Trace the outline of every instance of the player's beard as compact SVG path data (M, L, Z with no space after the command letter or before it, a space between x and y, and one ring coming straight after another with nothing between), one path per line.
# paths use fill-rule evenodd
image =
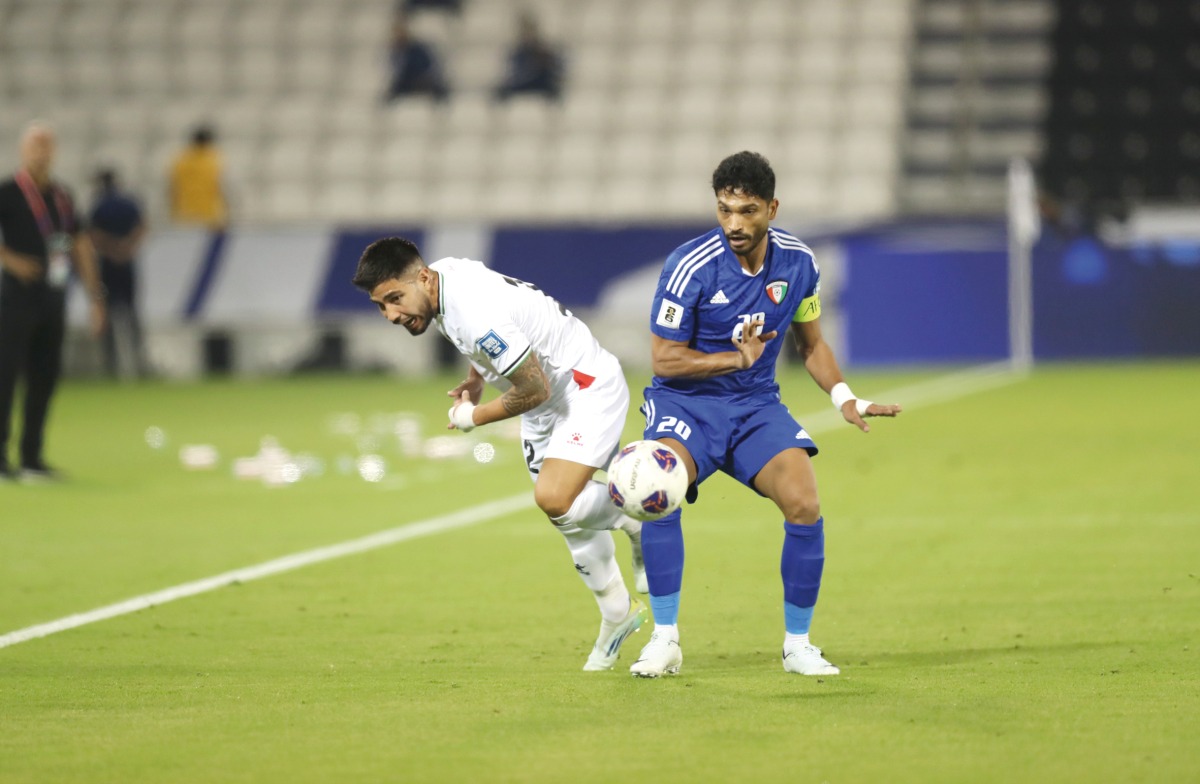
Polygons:
M726 234L725 236L727 241L736 254L740 256L748 256L756 249L766 236L765 231L758 235L752 234L739 233L734 235ZM735 239L740 238L748 240L743 246L735 247Z
M428 328L436 315L436 310L432 301L428 299L424 303L423 312L417 313L410 316L406 316L396 321L397 325L404 327L410 334L415 336L423 334ZM414 323L410 327L410 318Z
M427 329L429 325L429 320L422 316L414 316L415 323L411 323L408 319L402 320L401 324L410 334L415 336L423 334Z

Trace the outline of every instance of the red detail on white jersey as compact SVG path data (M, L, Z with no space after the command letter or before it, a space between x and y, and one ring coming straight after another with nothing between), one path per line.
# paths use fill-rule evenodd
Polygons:
M584 373L576 369L571 370L575 381L581 389L586 389L595 381L595 377Z

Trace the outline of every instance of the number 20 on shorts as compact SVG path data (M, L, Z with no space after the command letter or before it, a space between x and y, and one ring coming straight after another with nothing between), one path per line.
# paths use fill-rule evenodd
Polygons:
M691 427L684 422L673 416L664 416L654 432L659 433L676 433L682 440L687 440L691 432Z

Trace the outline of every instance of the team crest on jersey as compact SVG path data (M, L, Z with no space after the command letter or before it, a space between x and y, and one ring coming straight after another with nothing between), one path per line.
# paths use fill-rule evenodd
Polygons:
M508 350L509 346L493 329L475 342L482 351L494 360L500 357L504 352Z
M766 291L767 295L772 302L777 305L783 301L786 295L788 287L788 282L783 280L771 281L766 286Z

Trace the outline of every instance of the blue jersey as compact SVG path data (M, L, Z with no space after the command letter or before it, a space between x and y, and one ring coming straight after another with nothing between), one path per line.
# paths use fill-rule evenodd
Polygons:
M776 361L790 323L815 320L820 315L819 270L811 250L794 236L775 228L768 229L766 257L757 275L751 275L744 270L719 227L681 246L670 254L660 276L651 313L651 331L666 340L686 342L690 348L707 353L736 351L732 341L752 320L764 321L763 333L778 331L780 335L767 343L762 357L750 368L710 378L653 378L652 387L693 395L702 395L733 400L768 395L777 401L779 389L775 377Z

